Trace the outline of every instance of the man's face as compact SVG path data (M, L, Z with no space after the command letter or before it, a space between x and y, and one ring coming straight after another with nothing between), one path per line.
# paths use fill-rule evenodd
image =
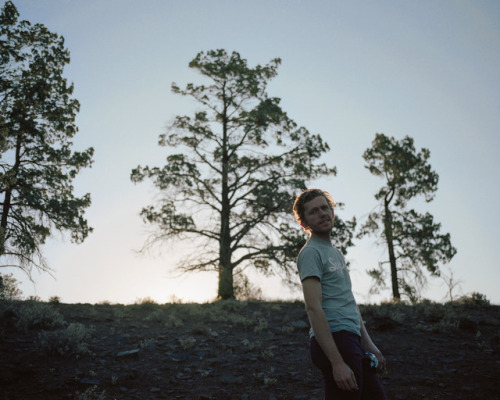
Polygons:
M304 211L305 227L310 229L313 235L318 234L323 235L327 234L329 235L333 227L333 223L334 217L333 212L324 196L318 196L304 204Z

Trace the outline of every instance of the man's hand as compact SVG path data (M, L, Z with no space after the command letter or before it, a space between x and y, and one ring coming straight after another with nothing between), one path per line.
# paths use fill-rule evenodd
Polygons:
M382 372L386 370L386 362L385 358L382 353L373 342L369 341L371 342L367 344L365 344L365 350L374 354L377 358L379 362L377 369Z
M377 358L379 362L377 369L381 372L386 371L386 362L385 358L382 353L373 342L370 337L367 331L360 313L361 331L361 339L362 345L365 350L374 354ZM359 307L358 310L359 313Z
M359 390L355 376L351 369L346 363L342 362L342 363L336 365L332 365L333 371L333 377L338 387L343 390L348 391L354 391Z

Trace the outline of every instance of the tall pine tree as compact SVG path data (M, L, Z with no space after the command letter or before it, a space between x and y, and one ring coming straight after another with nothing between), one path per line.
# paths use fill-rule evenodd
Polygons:
M407 207L410 200L418 196L424 196L426 202L432 201L437 190L438 176L432 169L429 163L430 151L424 148L417 152L415 148L413 139L407 136L400 141L382 134L376 134L372 146L364 152L365 167L374 175L384 179L384 184L374 196L379 202L378 210L369 215L358 236L360 237L371 234L382 238L387 250L388 259L379 263L379 267L368 271L375 280L375 287L384 287L386 282L384 264L389 264L393 297L401 300L401 291L411 300L418 299L419 290L426 284L425 269L433 276L440 276L440 264L449 262L457 251L451 244L450 234L440 234L441 225L435 222L433 217L430 213L421 214Z
M85 210L90 204L90 194L79 197L74 196L72 182L80 170L91 165L93 152L92 148L79 152L72 151L72 139L76 133L75 117L79 109L79 102L72 97L73 85L69 85L63 75L64 66L70 62L69 52L64 46L64 39L40 24L33 25L27 21L19 21L19 14L12 1L6 1L0 16L0 229L0 257L4 266L18 266L29 274L33 267L43 270L49 269L42 255L41 247L53 230L70 232L73 242L82 242L91 230L83 216Z
M316 162L329 148L319 135L314 135L290 119L280 106L280 98L267 96L267 83L276 76L280 60L275 58L266 65L250 68L237 52L228 54L224 49L199 53L188 65L207 78L209 83L198 85L190 83L183 90L176 84L171 85L173 92L196 100L201 109L192 116L177 116L172 124L160 138L160 145L170 148L180 148L180 152L168 156L164 167L139 167L132 172L132 182L139 182L149 177L161 193L158 202L141 210L144 220L156 228L148 244L175 238L189 238L193 252L177 266L184 271L216 271L219 277L218 296L223 299L234 298L234 275L249 266L267 274L280 271L289 277L295 272L295 260L304 238L294 221L291 212L295 194L306 188L306 181L336 173L335 168ZM344 232L341 245L344 249L349 245L352 234Z

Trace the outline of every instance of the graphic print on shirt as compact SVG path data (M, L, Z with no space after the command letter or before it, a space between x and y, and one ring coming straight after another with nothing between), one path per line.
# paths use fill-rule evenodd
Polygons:
M335 260L331 257L329 257L328 260L330 264L329 271L333 272L345 269L347 269L347 268L346 264Z

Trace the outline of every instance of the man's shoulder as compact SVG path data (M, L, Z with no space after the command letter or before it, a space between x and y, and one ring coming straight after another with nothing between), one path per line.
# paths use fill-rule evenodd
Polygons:
M297 265L301 281L307 278L314 277L320 279L322 275L323 266L322 257L320 251L313 246L311 246L306 243L301 250L298 256Z
M314 254L316 254L320 252L320 250L319 246L315 242L310 239L304 244L304 245L300 251L299 256L309 255Z
M313 247L309 246L307 244L303 246L298 255L299 260L313 256L318 253L318 250Z
M332 242L319 239L312 237L306 243L303 247L301 251L302 251L306 249L314 249L315 251L322 252L326 252L330 251L335 248Z

